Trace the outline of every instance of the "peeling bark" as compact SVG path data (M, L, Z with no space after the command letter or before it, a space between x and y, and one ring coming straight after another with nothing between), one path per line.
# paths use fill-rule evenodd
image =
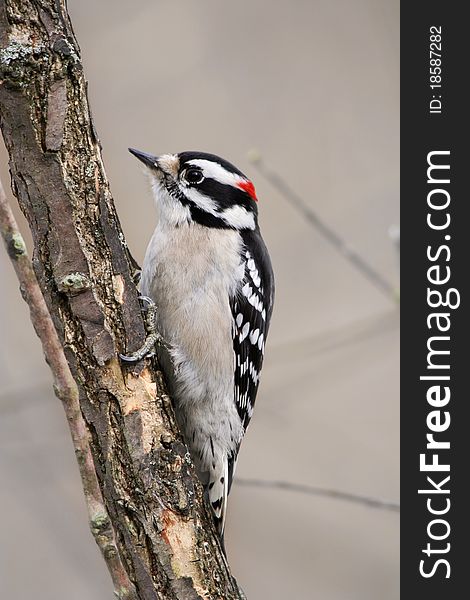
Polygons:
M33 266L79 391L80 408L91 440L91 448L98 482L114 532L121 561L140 599L232 599L244 597L226 563L186 447L177 429L170 400L156 365L145 364L132 368L120 363L116 352L130 353L138 348L144 340L145 332L133 276L135 264L128 251L115 209L102 163L100 144L91 119L79 50L66 9L65 0L0 0L0 124L10 158L12 188L31 228L34 243Z

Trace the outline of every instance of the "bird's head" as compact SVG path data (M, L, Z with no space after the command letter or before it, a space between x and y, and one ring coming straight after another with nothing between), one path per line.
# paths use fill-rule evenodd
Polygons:
M238 230L249 229L254 230L257 226L257 200L254 187L250 180L232 164L218 156L201 152L186 152L156 156L130 148L129 151L141 161L148 169L160 217L177 226L186 223L197 223L208 227L227 228Z

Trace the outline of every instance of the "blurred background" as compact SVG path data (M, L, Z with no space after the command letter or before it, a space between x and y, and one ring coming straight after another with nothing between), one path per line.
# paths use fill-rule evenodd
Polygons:
M287 482L399 502L398 375L399 307L323 236L248 159L248 150L258 148L265 166L284 180L321 219L396 289L398 285L398 254L388 230L398 224L399 132L399 0L298 0L283 3L266 0L240 0L236 2L147 0L68 0L89 83L90 100L115 201L131 251L140 264L154 225L154 208L139 164L126 150L129 145L155 154L197 149L218 154L233 162L253 180L258 192L261 228L272 256L277 282L277 298L255 414L240 453L237 475L246 482L235 484L230 498L226 542L232 568L250 600L310 599L335 600L393 600L398 598L398 513L357 502L300 491L246 485L248 479ZM0 597L12 600L101 600L112 597L112 584L89 531L77 468L62 409L51 389L51 380L5 251L0 249ZM0 165L3 182L9 183L6 155L1 147Z

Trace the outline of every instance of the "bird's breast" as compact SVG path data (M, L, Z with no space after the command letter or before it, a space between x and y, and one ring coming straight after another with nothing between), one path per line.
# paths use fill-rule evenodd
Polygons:
M180 362L185 363L204 384L212 379L219 382L226 381L228 394L233 377L232 316L229 301L239 287L244 275L244 263L242 259L242 240L237 231L212 229L194 224L171 229L157 227L148 247L142 268L141 290L144 295L149 295L157 304L158 326L163 337L178 349Z

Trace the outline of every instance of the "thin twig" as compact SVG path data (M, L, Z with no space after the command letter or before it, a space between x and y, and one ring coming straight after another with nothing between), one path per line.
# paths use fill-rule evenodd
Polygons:
M258 153L252 151L248 157L258 170L284 198L287 201L300 213L307 222L320 232L323 237L335 247L338 252L377 288L396 304L399 299L398 291L369 263L344 241L332 228L327 225L303 199L300 195L296 193L284 179L266 165Z
M398 326L397 318L395 309L386 311L347 323L340 327L324 330L309 336L284 341L270 346L270 353L271 363L276 360L291 361L297 360L299 352L303 357L323 353L357 343L378 335L389 332Z
M240 486L270 489L279 489L309 495L333 498L373 508L395 512L400 512L400 505L391 501L387 501L340 491L332 489L328 489L310 485L293 483L282 481L263 480L244 478L235 478L235 483Z
M27 253L26 247L5 194L3 186L0 179L0 230L8 253L19 281L23 297L29 307L31 320L42 345L45 356L53 376L54 391L63 404L73 441L85 494L91 530L108 566L114 584L117 597L128 600L136 598L133 586L120 560L110 519L105 507L97 478L89 443L89 434L80 410L78 389L71 373L56 331Z

